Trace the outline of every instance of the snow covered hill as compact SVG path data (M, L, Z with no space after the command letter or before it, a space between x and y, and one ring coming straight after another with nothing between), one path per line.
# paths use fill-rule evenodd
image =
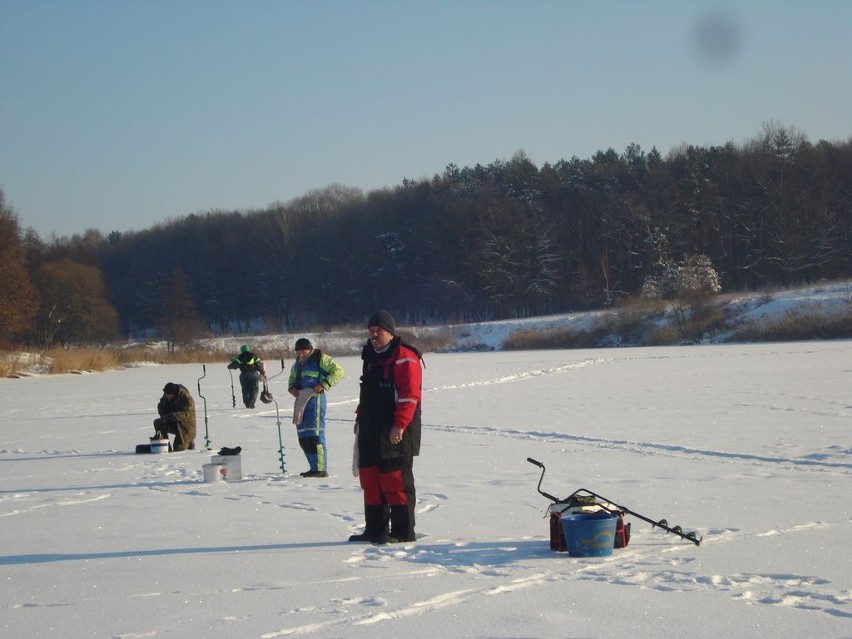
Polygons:
M726 295L723 310L727 318L726 329L704 337L702 343L724 343L729 341L733 329L750 321L767 321L780 318L794 310L829 314L849 311L852 306L852 280L783 291L774 293L736 294ZM434 339L447 342L447 351L474 351L501 350L506 339L519 330L544 332L570 329L576 332L588 332L594 323L619 311L613 310L562 314L521 319L432 327L399 327L402 332L413 335L415 339ZM258 350L269 352L285 352L291 350L296 339L305 336L321 348L340 355L358 355L365 340L365 330L356 329L341 331L293 333L269 335L226 337L203 340L203 344L213 350L236 352L242 343L249 343ZM671 312L654 321L656 326L674 320ZM614 336L608 340L610 345L634 345L622 343Z

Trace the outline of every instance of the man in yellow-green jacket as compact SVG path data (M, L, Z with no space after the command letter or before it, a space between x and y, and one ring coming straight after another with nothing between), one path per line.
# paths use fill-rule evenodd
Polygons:
M328 477L327 466L325 427L325 418L327 402L325 393L344 377L344 370L329 356L314 348L309 339L301 338L295 343L296 361L291 368L288 385L288 391L296 400L293 420L297 427L298 440L310 466L309 470L301 473L302 477Z

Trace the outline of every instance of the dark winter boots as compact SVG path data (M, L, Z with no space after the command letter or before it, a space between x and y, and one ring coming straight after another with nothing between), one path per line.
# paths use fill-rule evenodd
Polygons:
M365 505L365 529L363 533L350 536L349 542L366 542L380 544L410 542L415 541L415 536L413 522L413 509L408 505L385 507L387 506L371 506ZM390 532L387 531L390 523Z
M387 508L383 505L375 506L369 505L365 505L365 529L363 533L350 536L349 542L365 542L383 544L389 542L388 533L388 526L389 516Z
M388 543L398 543L415 541L412 513L408 505L402 505L400 506L392 506L390 509L390 518L391 530L388 539Z

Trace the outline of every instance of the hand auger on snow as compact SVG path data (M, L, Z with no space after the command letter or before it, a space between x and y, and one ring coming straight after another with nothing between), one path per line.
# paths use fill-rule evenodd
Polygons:
M236 402L234 388L233 375L233 371L229 368L230 379L231 383L232 399L232 408L236 408Z
M276 423L278 432L279 444L279 464L282 472L286 477L284 444L281 429L281 424L279 412L279 406L277 400L270 395L271 401L275 403L276 409ZM283 374L285 370L283 357L281 360L281 371L266 379L267 384L271 380Z
M204 407L205 438L205 446L206 450L210 450L210 442L208 429L208 425L207 404L205 396L201 392L201 388L200 381L206 377L206 364L203 364L203 374L197 381L198 396L202 398Z
M580 488L564 499L559 499L545 492L541 488L543 477L546 469L543 463L528 457L527 461L541 469L541 475L538 484L538 492L555 503L567 503L576 498L597 499L621 511L626 515L631 515L651 524L653 528L660 528L693 543L698 547L704 537L698 537L695 531L684 533L682 527L677 525L670 527L665 519L655 520L651 519L596 493L584 488Z

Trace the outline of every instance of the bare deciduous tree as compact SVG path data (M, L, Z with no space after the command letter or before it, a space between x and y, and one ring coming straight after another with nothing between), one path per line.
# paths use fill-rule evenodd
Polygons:
M190 291L187 275L178 267L162 289L163 297L159 306L160 310L158 317L158 329L161 336L166 340L169 353L173 354L177 346L186 344L198 337L205 331Z
M69 259L43 263L34 274L34 281L40 293L41 303L36 317L35 330L36 341L44 348L50 348L55 344L88 343L114 339L118 333L118 315L106 298L106 290L100 270L96 267L77 263Z
M3 191L0 189L0 342L11 340L31 329L31 321L36 311L38 304L36 293L29 276L20 239L20 233L17 217L12 209L6 205Z

